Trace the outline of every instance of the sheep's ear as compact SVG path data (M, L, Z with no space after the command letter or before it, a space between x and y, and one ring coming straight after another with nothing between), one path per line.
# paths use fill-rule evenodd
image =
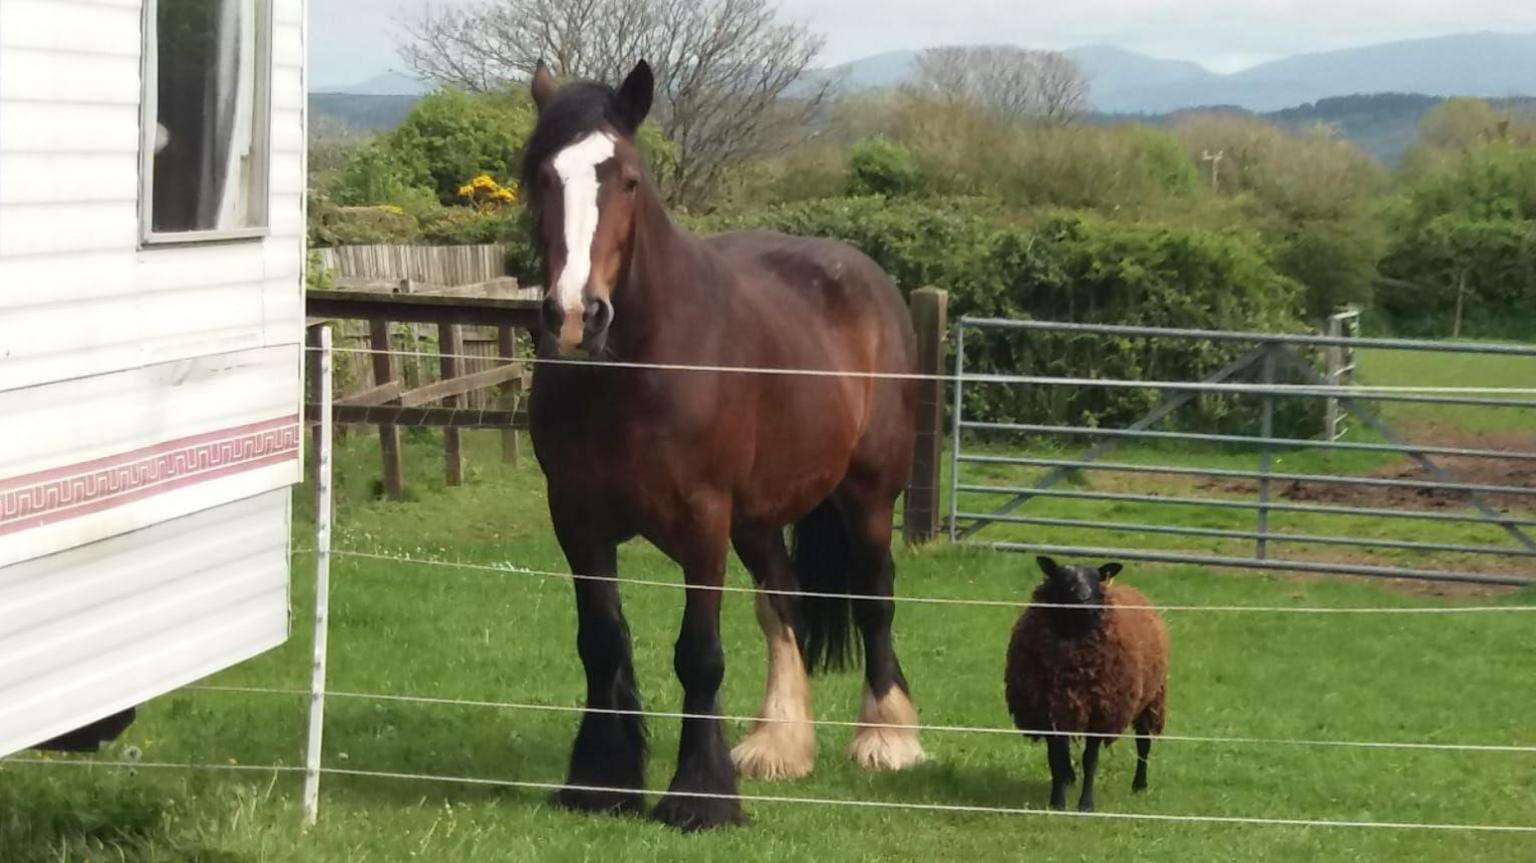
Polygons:
M1107 583L1117 576L1123 569L1122 565L1118 563L1107 563L1098 568L1102 581Z
M1042 556L1037 558L1037 563L1044 574L1048 577L1056 577L1060 571L1059 565L1051 558Z
M554 97L558 89L558 85L553 75L546 64L541 59L537 65L530 84L531 93L537 108L542 112Z

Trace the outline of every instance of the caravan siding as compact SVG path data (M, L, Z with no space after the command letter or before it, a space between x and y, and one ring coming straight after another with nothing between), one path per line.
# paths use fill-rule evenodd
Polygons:
M0 0L0 755L78 727L281 644L288 630L288 488L299 480L303 318L305 144L304 1L272 0L268 228L259 238L194 244L145 245L141 241L140 188L145 9L141 0Z

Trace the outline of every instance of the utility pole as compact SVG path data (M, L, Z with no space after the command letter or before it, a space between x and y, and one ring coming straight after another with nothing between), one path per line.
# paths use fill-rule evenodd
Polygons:
M1219 193L1219 166L1225 155L1224 150L1219 150L1214 153L1206 149L1202 154L1203 161L1211 162L1211 172L1213 191Z

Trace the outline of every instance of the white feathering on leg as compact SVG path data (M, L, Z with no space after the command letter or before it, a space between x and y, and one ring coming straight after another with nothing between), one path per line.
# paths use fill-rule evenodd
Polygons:
M808 679L793 629L783 623L767 596L759 594L756 601L756 613L767 643L769 663L767 685L759 720L750 734L730 754L740 776L761 779L791 779L804 777L812 772L815 756L814 727L811 723L811 699Z
M885 696L877 699L866 683L859 718L860 725L850 749L850 755L863 769L871 771L899 771L922 763L926 758L915 727L918 723L917 712L908 695L901 687L893 685ZM912 726L898 728L884 726Z

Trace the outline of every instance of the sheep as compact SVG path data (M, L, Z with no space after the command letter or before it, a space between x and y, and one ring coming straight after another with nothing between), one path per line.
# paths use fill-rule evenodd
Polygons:
M1132 791L1144 791L1152 736L1162 734L1165 725L1169 644L1165 623L1139 590L1112 582L1123 566L1110 562L1096 569L1085 566L1061 566L1046 556L1036 560L1046 577L1013 628L1006 665L1004 694L1016 727L1023 731L1063 732L1047 736L1048 758L1052 779L1051 808L1065 808L1067 786L1074 782L1069 734L1088 734L1082 761L1084 780L1078 810L1090 813L1094 808L1094 781L1100 744L1107 745L1134 723L1138 758ZM1037 741L1043 735L1027 735Z

